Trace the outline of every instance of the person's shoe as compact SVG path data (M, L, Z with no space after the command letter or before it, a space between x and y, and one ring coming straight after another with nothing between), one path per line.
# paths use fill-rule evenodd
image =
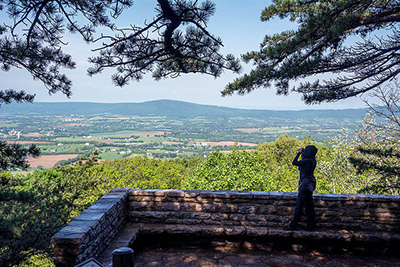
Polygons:
M294 227L289 225L285 227L283 227L283 230L288 231L293 230L297 230L297 227Z

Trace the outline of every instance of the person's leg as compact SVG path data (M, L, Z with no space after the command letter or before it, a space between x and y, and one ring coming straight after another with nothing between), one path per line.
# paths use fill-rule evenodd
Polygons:
M315 225L315 212L314 208L313 195L312 191L306 191L305 194L305 202L306 212L308 220L307 226L307 230L313 230L313 229Z
M302 215L303 209L305 202L306 191L301 189L300 189L298 193L297 201L296 204L295 213L293 219L289 225L290 227L295 229L297 226L300 219Z

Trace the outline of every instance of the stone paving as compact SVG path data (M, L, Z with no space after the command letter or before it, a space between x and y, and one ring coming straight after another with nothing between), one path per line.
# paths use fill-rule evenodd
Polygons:
M360 256L345 254L323 254L316 252L277 252L247 251L218 251L206 249L153 248L145 249L147 250L135 252L135 267L161 267L165 266L176 267L210 267L214 266L233 267L254 267L258 266L285 267L309 267L313 266L334 267L377 267L382 266L389 267L400 266L400 258L385 256L372 256L360 255Z

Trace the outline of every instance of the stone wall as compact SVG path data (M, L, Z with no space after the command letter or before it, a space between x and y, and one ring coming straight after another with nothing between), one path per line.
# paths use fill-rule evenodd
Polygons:
M263 240L270 238L277 240L284 240L289 243L296 239L301 241L302 239L317 240L326 239L328 243L332 241L343 242L338 245L342 247L344 242L350 246L362 246L366 243L373 243L372 247L380 247L388 244L395 248L400 244L400 196L314 194L314 200L317 219L317 224L314 232L302 233L298 231L293 232L283 231L281 227L288 224L293 215L296 202L297 193L251 192L217 191L150 190L134 189L114 189L85 211L53 237L52 242L55 246L54 252L56 257L55 262L57 266L72 266L91 257L97 258L112 241L126 222L135 226L139 237L148 235L153 236L159 234L166 235L175 234L213 236L216 232L219 235L256 236Z
M238 226L250 226L279 228L289 223L293 215L296 202L297 193L251 192L216 191L151 190L134 189L129 191L129 207L128 218L131 222L153 224L215 225ZM400 232L400 196L363 195L314 194L314 200L317 219L317 230L344 230L367 231Z
M56 266L73 266L89 258L96 258L105 250L122 228L125 222L127 212L126 208L126 204L128 189L114 189L99 200L83 212L60 231L52 237L51 243L54 244L54 248L55 262Z

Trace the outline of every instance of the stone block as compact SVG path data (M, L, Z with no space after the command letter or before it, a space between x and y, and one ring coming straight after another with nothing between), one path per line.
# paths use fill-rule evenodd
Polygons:
M240 224L238 225L247 227L251 226L255 226L257 225L256 221L255 221L243 220L245 221L240 221Z
M258 209L258 213L261 214L272 214L276 213L276 207L273 205L267 205L265 206L259 206Z
M229 226L234 224L233 222L227 221L221 222L223 221L216 221L209 219L207 220L203 220L199 222L202 226L203 224L206 225L212 225L225 226ZM240 223L236 223L237 226Z
M266 221L275 222L280 222L285 221L288 217L289 219L289 216L285 216L273 215L265 215L265 217Z
M212 220L219 221L224 221L229 219L229 215L225 213L215 213L217 214L212 214L211 217Z
M320 197L322 200L329 201L345 201L349 200L349 195L333 194L314 194L315 199L316 198Z
M116 204L116 202L112 201L104 201L104 199L98 201L89 207L88 210L94 210L99 211L106 212L112 209Z
M255 206L241 206L240 205L239 210L238 212L240 213L249 214L253 214L257 212L257 211Z
M157 197L151 196L142 196L140 199L141 202L147 202L152 203L150 202L155 202L156 200L157 199L161 200L161 198L160 197L156 198Z
M221 212L228 213L234 213L238 212L239 208L238 205L233 204L229 203L225 203L222 207L221 205Z
M283 195L287 194L289 193L279 192L268 192L269 198L276 200L278 200L282 199Z
M74 245L78 245L85 241L86 237L85 233L79 233L64 231L63 232L63 229L57 233L52 237L51 242L53 245L60 244L64 245L67 244Z
M314 199L314 202L315 208L321 207L325 208L327 206L327 202L325 200L319 199Z
M226 229L225 230L226 235L245 235L247 233L246 228L247 227L239 226L233 226L235 227L230 227Z
M73 220L80 221L88 221L97 222L97 223L105 217L105 212L98 211L94 210L85 210L78 216Z
M176 202L159 202L157 203L156 204L156 210L159 211L180 211L180 203Z
M198 195L200 191L194 190L188 190L184 191L184 197L189 199L196 198Z
M229 220L234 221L241 221L245 220L246 216L247 215L239 214L230 214L229 216Z
M144 218L151 218L164 219L168 217L169 216L169 212L155 211L152 211L148 212L144 212L143 215Z
M275 212L277 215L286 216L292 215L294 211L295 207L295 205L291 206L280 206L276 207L276 212Z
M156 204L153 202L130 202L129 205L129 209L133 211L144 211L155 210L156 208Z
M201 234L203 235L210 236L215 236L224 235L225 233L225 227L220 226L216 225L202 225L200 226L201 230Z
M165 195L167 191L166 190L152 189L145 189L147 190L140 189L140 190L132 192L130 190L130 195L132 194L132 195L149 196L163 196Z
M237 192L231 191L229 191L229 193L226 191L215 191L205 190L203 191L199 191L199 192L198 196L202 198L222 198L231 198L232 196L237 194Z
M177 224L173 225L166 225L164 229L165 231L165 233L172 234L179 234L188 233L190 230L191 226L186 225L182 224Z
M250 221L266 221L266 217L265 215L253 214L247 214L246 219Z
M192 219L184 219L172 218L168 218L166 219L161 221L161 220L156 221L156 223L158 223L162 222L166 224L174 224L191 225L196 225L204 223L200 220Z
M200 207L201 209L201 205L194 203L187 203L181 202L180 205L180 211L185 212L194 212L198 210Z
M221 210L221 206L217 204L211 203L206 203L208 204L203 204L202 207L203 211L206 212L212 212L210 213L220 212Z
M284 200L296 200L297 198L298 193L296 192L286 192L282 194L280 198Z
M169 190L171 191L166 191L166 196L171 197L183 197L181 198L185 197L185 192L182 190Z
M276 207L280 207L295 206L296 204L296 199L291 199L293 200L277 200L273 201L272 205L274 205Z
M206 220L211 218L211 214L209 213L200 213L194 212L190 214L190 218L193 219L202 220Z

